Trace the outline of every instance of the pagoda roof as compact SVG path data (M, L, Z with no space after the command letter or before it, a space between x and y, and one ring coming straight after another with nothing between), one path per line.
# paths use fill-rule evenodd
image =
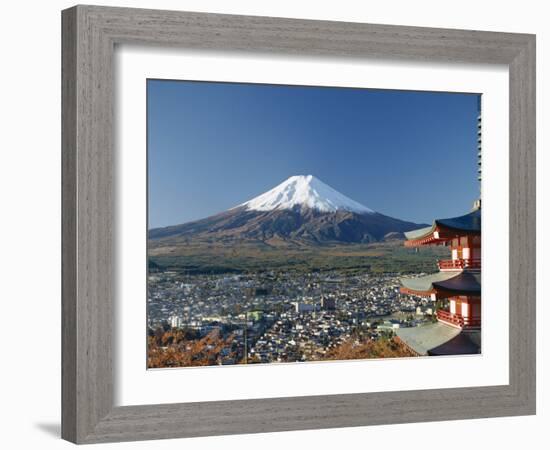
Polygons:
M463 331L462 332L448 341L436 347L434 347L428 350L428 354L434 356L478 354L481 352L481 334L479 330Z
M465 331L440 322L414 327L396 329L397 335L407 346L420 355L448 355L471 354L478 354L480 350L480 335L479 331Z
M435 244L445 242L460 234L477 234L481 233L481 209L479 208L467 214L457 217L442 219L436 219L431 226L410 231L404 233L407 239L405 246L414 246L430 244Z
M415 240L421 238L430 234L434 231L434 227L432 226L422 228L418 229L407 232L404 233L406 238L409 240Z
M439 272L422 277L412 278L401 278L400 281L402 285L402 292L416 295L427 296L433 293L437 294L442 298L448 297L454 295L475 295L481 293L481 274L478 272L470 272L469 271L449 271Z

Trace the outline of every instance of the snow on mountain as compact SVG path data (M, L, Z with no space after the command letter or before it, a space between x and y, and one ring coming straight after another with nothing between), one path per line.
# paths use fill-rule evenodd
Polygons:
M350 211L361 214L374 213L374 211L359 203L347 197L321 181L317 178L311 175L301 175L297 176L292 176L274 188L236 207L246 207L247 210L258 211L286 210L298 207L301 209L313 209L322 212Z
M348 244L377 242L392 238L403 239L403 232L420 228L424 225L404 221L378 213L340 193L313 176L292 176L269 191L229 210L198 220L168 227L150 230L148 235L151 240L162 239L165 245L186 245L190 242L210 244L215 241L225 245L229 242L268 242L270 246L286 242L293 246L298 245L314 246L329 243L343 243Z

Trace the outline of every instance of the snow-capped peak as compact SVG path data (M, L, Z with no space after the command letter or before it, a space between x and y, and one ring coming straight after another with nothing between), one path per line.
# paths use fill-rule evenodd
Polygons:
M249 210L266 211L278 209L292 209L296 207L314 209L323 212L334 212L338 210L342 210L360 213L373 213L374 211L359 203L347 197L335 190L312 175L301 175L297 176L292 176L274 188L238 206L245 207Z

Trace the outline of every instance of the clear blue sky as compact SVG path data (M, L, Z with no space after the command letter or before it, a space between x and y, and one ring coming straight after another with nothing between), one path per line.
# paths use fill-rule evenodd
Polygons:
M480 192L477 177L477 134L478 95L381 90L148 80L148 156L149 228L183 223L218 213L265 192L292 175L314 175L340 192L378 212L405 220L428 223L435 219L467 213Z

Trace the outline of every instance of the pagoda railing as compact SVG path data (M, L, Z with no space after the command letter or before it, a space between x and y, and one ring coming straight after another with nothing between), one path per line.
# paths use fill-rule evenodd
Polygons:
M475 259L469 258L471 259L462 259L446 260L442 260L438 261L438 266L439 270L458 270L466 268L477 269L481 269L481 259Z
M454 314L448 311L439 309L436 313L438 321L439 320L461 328L466 327L477 327L481 326L481 317L465 317L459 314Z

